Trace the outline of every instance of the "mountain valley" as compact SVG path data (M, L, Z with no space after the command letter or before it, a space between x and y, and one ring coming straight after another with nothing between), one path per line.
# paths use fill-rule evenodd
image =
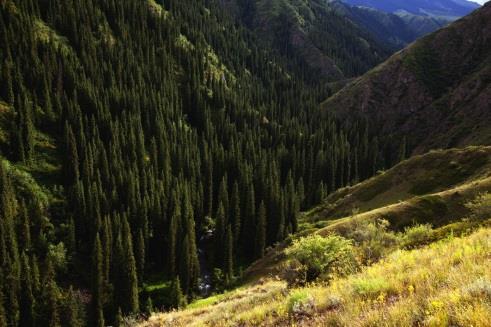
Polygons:
M0 327L123 326L488 326L491 316L491 2L482 6L463 0L405 1L235 0L0 0L0 293Z

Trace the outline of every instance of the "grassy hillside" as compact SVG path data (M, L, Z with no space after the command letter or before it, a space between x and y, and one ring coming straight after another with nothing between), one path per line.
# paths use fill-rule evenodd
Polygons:
M322 204L302 214L299 222L300 236L315 232L324 235L334 232L345 235L351 231L381 219L388 220L390 230L399 231L415 224L430 224L445 231L448 227L463 231L468 227L467 223L461 224L460 219L468 215L469 211L464 204L480 194L491 191L491 147L470 147L463 149L454 149L433 151L427 154L413 157L382 173L368 180L350 187L343 188L327 197ZM264 276L272 276L278 274L285 260L284 249L286 244L282 244L267 253L264 258L253 263L246 271L246 280L256 280Z
M155 315L140 326L323 326L407 326L411 325L434 326L486 326L491 318L491 262L488 257L491 250L491 228L483 228L468 236L460 237L452 236L424 247L412 250L396 250L378 263L364 267L357 273L344 278L336 278L328 284L320 283L298 288L288 288L286 282L280 280L268 279L254 285L235 290L227 294L199 301L193 304L187 310Z
M468 184L488 176L491 169L491 147L470 147L462 149L438 150L422 155L413 157L409 160L404 161L391 169L354 186L343 188L333 193L319 206L306 214L307 220L313 222L326 219L324 217L335 218L346 217L354 212L361 213L374 209L402 202L416 197L440 192Z

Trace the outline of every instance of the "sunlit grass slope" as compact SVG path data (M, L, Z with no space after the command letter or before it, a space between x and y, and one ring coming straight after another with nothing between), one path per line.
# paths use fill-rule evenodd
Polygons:
M491 319L491 228L483 228L468 236L460 238L451 237L420 249L410 250L397 250L385 259L346 278L335 279L329 286L318 285L302 288L287 289L286 283L275 280L268 280L254 286L242 288L211 300L203 300L187 310L155 315L141 326L252 326L256 325L281 326L474 326L488 326Z

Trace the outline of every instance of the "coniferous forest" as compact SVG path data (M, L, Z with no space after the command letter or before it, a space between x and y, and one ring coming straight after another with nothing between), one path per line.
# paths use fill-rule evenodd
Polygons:
M204 275L209 275L211 288L219 291L235 284L248 264L265 255L265 251L298 230L297 214L312 207L336 189L365 179L405 158L412 144L404 139L379 136L363 118L339 121L318 106L332 91L313 77L317 75L293 55L286 57L264 46L251 31L212 0L61 0L0 0L0 326L93 326L118 325L123 316L148 312L149 308L171 309L202 295ZM158 293L145 286L160 283L166 286ZM340 44L332 44L332 51L341 51ZM329 51L329 40L322 47Z

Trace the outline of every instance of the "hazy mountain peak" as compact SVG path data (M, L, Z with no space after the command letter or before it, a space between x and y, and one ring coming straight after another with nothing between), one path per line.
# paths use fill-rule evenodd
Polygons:
M454 19L464 16L468 14L479 7L477 3L465 0L435 0L431 1L423 0L415 0L411 1L399 0L342 0L351 5L375 8L386 12L393 13L404 11L411 14L434 17L442 17Z

